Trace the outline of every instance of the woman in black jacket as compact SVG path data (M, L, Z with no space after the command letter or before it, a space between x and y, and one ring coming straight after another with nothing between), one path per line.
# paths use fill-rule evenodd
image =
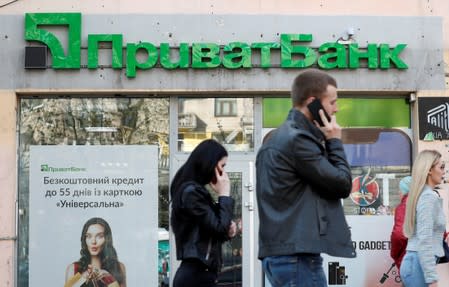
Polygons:
M172 228L175 235L177 259L183 261L175 274L173 287L209 287L216 286L218 272L221 265L221 247L223 242L236 235L236 224L232 221L234 200L230 197L230 182L227 174L224 169L227 161L228 154L225 148L214 140L205 140L194 149L185 163L177 172L171 184L170 192L172 201L171 222ZM206 187L207 183L218 196L218 202L215 202Z

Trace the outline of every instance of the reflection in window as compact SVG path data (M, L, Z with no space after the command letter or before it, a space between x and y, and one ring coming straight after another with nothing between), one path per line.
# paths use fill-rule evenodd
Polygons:
M236 99L226 98L216 98L215 101L215 116L218 117L223 117L236 116L237 114L237 103Z
M226 98L179 98L178 123L178 147L179 151L192 151L198 143L205 139L214 139L221 143L230 151L252 151L254 147L253 135L254 133L253 98L238 98L234 99Z
M392 215L395 207L400 203L399 181L405 176L410 175L411 169L411 143L410 139L402 130L396 129L362 128L354 128L352 129L344 129L342 138L346 155L352 171L353 179L352 190L350 196L344 200L344 206L345 214L350 215Z
M29 149L31 145L159 145L159 227L164 230L168 230L169 224L168 219L169 133L169 98L129 98L125 97L107 98L86 98L74 97L72 98L24 98L20 100L19 139L19 168L18 181L19 195L18 286L30 286L28 275L28 244L29 220L28 216L29 200Z
M400 201L400 197L398 185L400 180L405 176L409 175L411 170L411 140L404 131L410 131L411 123L409 102L399 97L376 97L372 98L359 95L357 98L353 97L344 98L340 97L338 101L339 111L336 115L338 123L343 127L342 139L347 157L352 170L353 184L351 196L344 200L344 209L346 215L370 215L393 214L395 208ZM263 136L271 129L278 127L285 121L285 117L291 108L291 99L284 97L263 97Z
M242 255L243 257L242 240L243 236L242 231L242 196L243 178L241 172L228 172L231 185L231 195L235 201L233 221L237 223L237 235L230 240L225 242L222 247L223 257L223 265L219 274L217 286L241 286L242 282Z

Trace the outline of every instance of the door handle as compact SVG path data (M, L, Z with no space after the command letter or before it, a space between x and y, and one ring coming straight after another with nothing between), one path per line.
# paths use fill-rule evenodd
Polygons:
M254 209L254 207L253 202L245 202L244 205L249 211L253 211Z

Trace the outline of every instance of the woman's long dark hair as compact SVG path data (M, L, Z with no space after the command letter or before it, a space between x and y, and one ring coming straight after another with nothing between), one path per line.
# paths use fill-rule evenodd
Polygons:
M226 149L217 141L210 139L201 142L192 152L187 160L176 173L174 178L172 181L170 189L170 193L172 200L176 197L180 185L188 181L193 181L201 185L205 185L211 182L211 181L215 175L215 168L221 159L228 156Z
M81 248L80 252L81 258L79 259L80 269L80 273L87 270L88 266L91 262L91 256L87 246L86 239L86 234L88 229L91 225L98 224L104 227L104 232L105 242L102 250L99 256L101 263L101 268L107 271L117 280L119 284L122 284L124 279L124 275L120 266L115 248L113 246L112 232L110 226L103 218L95 217L90 219L84 224L81 235Z
M180 202L179 197L181 193L180 187L184 182L193 181L201 185L205 185L211 182L215 175L215 168L221 159L228 156L226 149L221 144L214 140L210 139L203 141L194 149L185 163L180 168L175 175L170 187L170 192L172 205L171 220L171 224L176 235L177 223L177 217L176 210Z

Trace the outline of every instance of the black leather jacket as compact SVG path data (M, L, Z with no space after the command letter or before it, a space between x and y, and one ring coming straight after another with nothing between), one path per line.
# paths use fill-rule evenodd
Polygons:
M348 197L352 186L352 181L350 168L346 159L341 140L337 139L324 140L324 134L316 127L298 110L292 108L287 119L271 136L258 152L256 161L257 183L256 190L260 221L259 232L259 259L269 256L292 255L299 253L326 253L333 256L346 257L355 257L356 254L351 241L351 235L346 221L340 199Z
M203 186L191 181L180 186L179 197L173 199L172 212L172 227L175 235L177 260L192 259L198 259L206 265L210 271L219 272L222 262L222 255L221 247L223 242L229 239L228 232L233 216L233 211L234 201L231 197L221 196L218 199L218 203L215 203L208 190Z

